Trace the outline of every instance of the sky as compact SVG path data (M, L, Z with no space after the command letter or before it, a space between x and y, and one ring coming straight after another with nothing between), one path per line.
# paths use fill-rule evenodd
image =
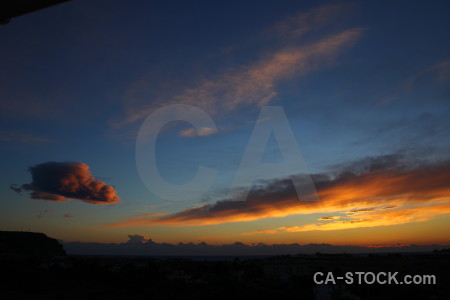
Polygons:
M361 246L449 244L450 212L450 21L448 1L417 3L406 1L102 1L76 0L13 19L9 24L1 26L0 63L0 229L38 231L68 242L120 243L135 235L158 243L259 244L327 244Z

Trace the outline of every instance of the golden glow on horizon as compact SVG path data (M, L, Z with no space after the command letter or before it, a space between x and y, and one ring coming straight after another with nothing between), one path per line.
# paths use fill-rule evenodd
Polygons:
M339 178L326 185L317 187L318 193L321 200L317 202L302 202L297 200L296 195L265 201L258 199L244 202L240 201L229 201L224 208L209 206L198 207L185 210L178 213L158 216L141 215L133 217L125 221L107 225L108 229L127 226L153 226L157 225L180 226L198 226L213 225L234 222L243 222L298 215L305 215L321 213L329 215L338 215L331 219L322 218L319 223L315 223L298 226L288 226L273 228L266 228L253 232L246 232L247 235L266 233L271 234L281 231L293 232L322 230L323 231L347 229L366 227L388 226L416 222L424 222L436 216L450 213L450 163L439 166L407 171L392 171L374 172L348 178Z

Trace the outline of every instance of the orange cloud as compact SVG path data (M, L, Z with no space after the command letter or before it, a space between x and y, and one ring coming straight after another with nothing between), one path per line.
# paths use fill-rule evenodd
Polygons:
M29 184L23 184L20 187L14 184L10 188L19 193L23 190L30 192L31 198L36 199L61 202L73 199L78 199L93 204L111 204L120 201L114 188L101 181L94 178L89 171L89 166L83 163L71 162L47 162L30 167L29 170L32 176L32 182Z
M309 224L301 226L287 227L278 228L279 231L294 232L313 231L317 230L322 231L337 230L366 227L389 226L415 222L421 222L426 221L435 216L450 213L450 201L446 201L442 203L435 203L433 207L423 206L418 206L413 208L403 207L394 212L390 213L381 212L366 214L364 219L349 220L345 221L341 221L323 224Z
M185 89L171 95L164 95L164 100L157 100L152 103L148 103L148 99L156 98L147 96L149 82L144 79L139 81L128 90L124 97L127 114L126 119L115 125L120 126L137 121L147 116L156 109L163 105L176 104L191 104L206 110L209 114L220 115L226 114L241 106L258 106L265 105L277 96L277 87L281 82L297 76L305 75L311 72L329 65L341 51L355 43L364 31L360 28L354 28L331 34L315 41L299 45L299 39L304 33L322 28L335 17L342 16L342 12L349 8L345 5L327 5L297 15L280 22L268 31L271 35L276 37L279 41L270 41L270 45L279 44L278 49L267 53L252 63L226 71L215 78L202 80Z
M296 228L282 229L286 231L332 230L349 228L394 225L427 220L433 216L450 213L450 162L442 162L438 164L419 166L415 168L407 168L400 165L386 166L376 168L370 167L360 173L343 172L334 176L321 174L312 176L321 201L313 202L299 201L294 187L288 179L277 180L264 187L250 193L245 201L241 201L230 199L223 200L216 203L188 209L172 214L149 218L139 217L110 225L114 227L137 225L157 225L162 224L175 226L194 225L205 225L249 221L300 214L325 213L339 213L345 215L341 220L324 224L312 224Z
M201 130L196 130L193 128L189 128L181 131L179 135L184 137L188 137L207 136L213 134L216 130L213 128L207 127L203 127L199 129Z

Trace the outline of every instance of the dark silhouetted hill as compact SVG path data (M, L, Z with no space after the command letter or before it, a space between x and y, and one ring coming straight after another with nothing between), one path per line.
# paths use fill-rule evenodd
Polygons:
M65 251L62 245L55 239L47 237L44 233L27 232L5 231L0 231L0 256L32 256L41 257L64 256L66 255Z

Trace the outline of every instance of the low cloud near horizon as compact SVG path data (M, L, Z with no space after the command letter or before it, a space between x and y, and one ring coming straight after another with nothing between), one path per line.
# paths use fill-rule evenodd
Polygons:
M114 188L101 181L94 178L89 170L89 166L83 163L75 162L45 162L47 163L38 164L29 168L32 178L32 183L19 185L13 184L9 187L17 193L25 191L30 193L31 199L61 202L73 199L81 200L93 204L112 204L121 201Z

